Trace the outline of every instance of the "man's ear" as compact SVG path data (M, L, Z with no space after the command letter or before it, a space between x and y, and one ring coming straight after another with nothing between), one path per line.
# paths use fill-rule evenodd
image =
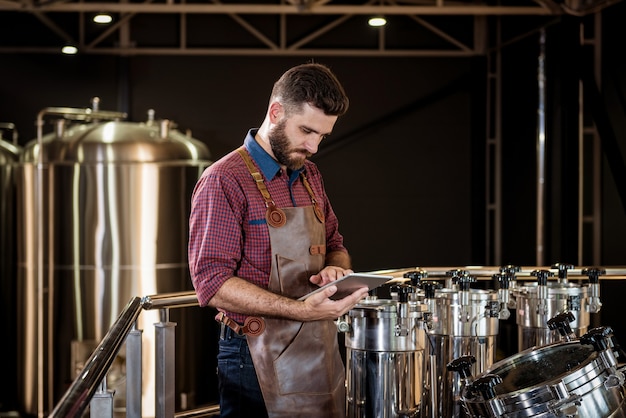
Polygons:
M269 110L270 121L272 124L276 124L284 115L284 108L281 103L277 101L273 101L270 105Z

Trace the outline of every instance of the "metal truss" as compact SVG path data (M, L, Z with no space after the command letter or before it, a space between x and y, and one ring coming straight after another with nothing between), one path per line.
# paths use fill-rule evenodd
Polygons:
M272 56L330 55L337 56L459 56L484 55L486 47L486 21L489 16L546 19L568 13L586 13L616 1L595 2L591 6L577 6L576 1L534 0L502 1L503 5L480 1L410 0L401 1L389 0L239 0L223 2L215 0L98 1L80 0L0 0L0 53L58 53L61 46L68 44L75 45L82 54L144 55L219 55ZM101 12L112 13L114 20L107 26L96 25L91 18ZM380 28L368 28L366 21L370 16L384 16L389 24Z

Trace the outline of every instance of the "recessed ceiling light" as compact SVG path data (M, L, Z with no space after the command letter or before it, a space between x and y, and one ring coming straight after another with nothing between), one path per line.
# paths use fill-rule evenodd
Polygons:
M387 23L385 18L384 17L376 16L378 17L373 17L368 20L368 23L370 26L377 27L383 26Z
M107 24L112 22L112 17L110 14L104 13L100 13L96 15L95 15L93 19L94 22L100 24Z
M62 53L70 55L76 54L78 51L78 50L75 46L69 45L67 45L62 48Z

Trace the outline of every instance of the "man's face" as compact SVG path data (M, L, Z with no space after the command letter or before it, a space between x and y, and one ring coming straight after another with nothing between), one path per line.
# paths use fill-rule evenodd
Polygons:
M300 169L304 164L305 159L310 157L312 153L308 152L305 148L293 146L286 133L286 119L282 119L274 128L269 135L269 141L274 155L278 162L283 165L292 170Z
M325 115L321 110L308 105L303 105L302 112L292 115L288 118L284 116L274 125L268 135L269 142L274 156L280 164L292 170L300 169L304 164L305 160L317 152L319 144L325 137L329 135L338 117L336 116Z

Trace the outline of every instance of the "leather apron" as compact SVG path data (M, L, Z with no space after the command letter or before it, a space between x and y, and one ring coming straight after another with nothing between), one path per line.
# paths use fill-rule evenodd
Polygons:
M303 322L284 319L264 318L265 330L259 336L247 335L247 340L268 413L270 418L292 418L296 417L327 418L345 418L345 372L338 345L336 324L331 320ZM309 282L310 276L319 272L325 266L325 226L315 204L315 199L312 195L313 206L275 209L271 200L268 209L268 224L272 256L269 290L293 298L299 298L318 287ZM272 209L284 214L282 226L272 226L275 222L270 221ZM259 174L253 172L250 158L244 150L245 156L240 152L257 183ZM303 177L307 190L312 194L308 181Z

